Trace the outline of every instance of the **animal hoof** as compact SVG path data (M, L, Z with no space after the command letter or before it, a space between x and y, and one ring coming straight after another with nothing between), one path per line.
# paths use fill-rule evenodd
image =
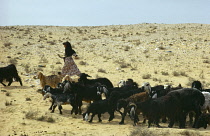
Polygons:
M122 125L125 123L123 122L118 123L121 125Z

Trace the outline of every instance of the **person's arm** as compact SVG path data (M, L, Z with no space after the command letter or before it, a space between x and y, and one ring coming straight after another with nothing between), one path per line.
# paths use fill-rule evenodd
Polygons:
M74 58L77 59L79 58L77 54L75 52L72 56L76 57Z

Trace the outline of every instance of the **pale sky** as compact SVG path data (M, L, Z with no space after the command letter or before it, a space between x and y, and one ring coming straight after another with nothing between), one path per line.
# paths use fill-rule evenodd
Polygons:
M150 23L176 24L181 23L195 23L210 24L210 0L0 0L0 26L23 25L41 25L64 26L90 26L113 25L125 25L129 24Z

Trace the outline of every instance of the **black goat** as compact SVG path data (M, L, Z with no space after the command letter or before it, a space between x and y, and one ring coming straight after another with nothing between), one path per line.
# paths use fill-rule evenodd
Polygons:
M99 83L95 83L94 85L90 86L86 86L82 85L79 83L74 83L68 82L68 84L67 88L64 88L64 94L66 91L70 93L74 93L75 95L76 105L78 106L79 114L80 114L83 112L81 111L82 101L85 101L90 103L91 101L95 102L94 101L102 100L102 96L97 93L98 92L98 88L99 88L101 84Z
M152 99L153 95L154 95L158 92L157 91L165 89L164 88L164 86L163 85L159 85L152 87L151 86L149 82L146 82L142 84L142 90L144 90L144 91L149 93L149 94Z
M92 77L87 74L83 73L82 74L81 72L80 77L78 80L79 82L84 84L85 86L89 86L90 85L91 86L95 84L96 83L101 83L102 85L106 85L107 88L113 88L113 84L112 83L109 79L105 78L90 79L87 79L87 77Z
M122 87L126 88L137 89L138 88L138 84L137 83L132 80L134 79L127 79L127 81L123 80L120 80L118 84L118 87Z
M199 129L201 127L203 127L205 130L207 128L207 124L210 125L210 113L202 113L199 118L196 124L196 128Z
M193 81L192 85L190 86L193 88L195 88L201 91L203 90L202 87L202 85L200 81Z
M143 88L137 88L133 86L129 86L125 85L127 86L118 87L103 89L99 89L98 93L100 94L104 93L107 99L109 99L110 95L111 97L112 92L127 93L125 92L129 93L127 92L136 90L138 92L145 92L141 89ZM137 89L132 89L135 88Z
M178 117L178 113L181 112L180 102L178 98L177 98L178 96L167 95L165 96L154 99L150 99L143 102L139 102L132 104L130 104L129 108L131 109L130 116L136 120L137 115L136 115L138 110L142 111L144 116L148 119L148 129L153 121L154 123L158 126L156 127L160 127L159 123L159 119L163 116L167 116L170 120L169 127L173 127L174 122L177 117Z
M91 118L89 121L91 123L93 119L93 118L97 113L98 117L100 123L102 121L101 118L101 114L106 113L104 112L108 112L110 116L109 119L109 121L112 121L114 117L114 112L110 107L107 99L103 100L101 100L91 103L87 109L88 110L84 113L83 114L83 120L84 120L88 121L88 117L90 113L92 113Z
M59 94L63 94L63 91L62 90L57 88L53 88L48 85L45 85L42 91L42 93L43 97L46 93L49 93L53 95ZM52 110L52 108L55 102L55 99L52 98L52 102L50 107L49 110ZM46 97L45 95L46 98L45 99L49 97L50 96Z
M141 92L141 90L137 89L133 90L129 90L120 92L121 91L114 91L111 93L109 99L108 97L109 103L109 104L111 108L113 111L118 111L122 116L122 113L118 110L117 109L117 103L119 99L125 99L133 95ZM120 124L122 124L125 122L120 122Z
M61 115L62 113L62 104L68 103L73 107L71 113L71 115L76 108L75 106L76 106L75 104L74 95L73 95L69 93L64 94L64 93L59 94L61 93L53 94L48 92L44 95L44 99L43 97L44 101L45 99L51 97L53 100L54 101L51 113L53 113L57 105ZM75 113L76 115L76 112Z
M169 92L167 95L179 96L178 98L181 104L181 108L180 117L181 117L180 124L179 128L185 128L186 118L187 113L191 112L189 111L194 111L196 115L195 116L195 120L193 126L194 129L197 122L199 115L200 117L201 111L201 106L203 106L205 102L205 98L201 91L195 88L182 88L184 89L180 89Z
M12 83L14 78L15 81L19 81L21 86L22 86L22 82L20 76L19 76L15 65L13 64L11 64L5 67L1 67L0 70L0 82L3 86L7 86L2 82L5 80L9 82L8 85L9 87Z

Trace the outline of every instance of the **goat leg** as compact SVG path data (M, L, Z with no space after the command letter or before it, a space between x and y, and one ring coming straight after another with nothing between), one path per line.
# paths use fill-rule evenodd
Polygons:
M127 113L127 111L128 110L124 109L124 113L122 114L122 118L120 123L118 124L124 124L124 120Z
M13 80L14 79L10 78L9 78L8 82L9 80L8 86L10 86L12 84Z
M93 118L95 115L95 114L94 112L91 116L91 118L89 122L90 124L92 122Z
M7 86L2 82L0 83L4 86Z
M101 118L101 114L99 112L98 116L99 122L102 122Z
M54 111L57 105L53 105L53 107L51 113L54 113Z
M61 115L62 113L62 112L61 109L62 111L62 106L60 105L59 104L58 108L60 112Z
M52 103L49 109L50 110L52 110L53 104L54 106L55 101L56 100L52 99Z
M110 116L108 121L112 121L114 117L114 112L109 112Z

